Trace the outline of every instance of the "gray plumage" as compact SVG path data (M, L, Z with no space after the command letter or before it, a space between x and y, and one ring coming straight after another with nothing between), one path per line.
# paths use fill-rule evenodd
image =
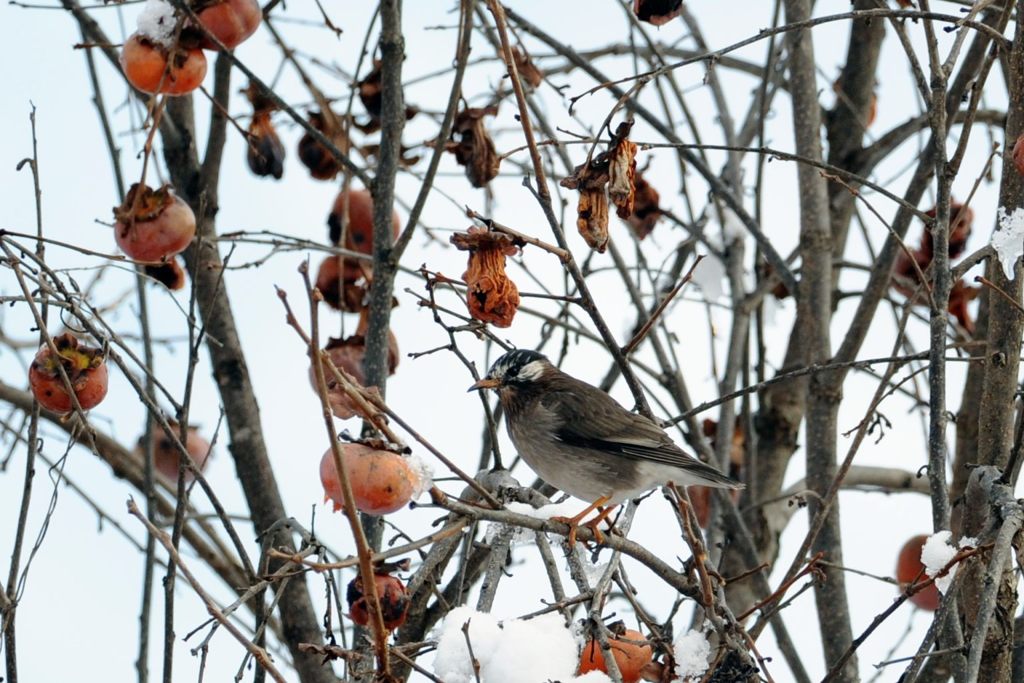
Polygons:
M628 411L603 391L561 372L541 354L526 350L514 350L497 359L485 378L472 388L495 388L505 411L508 432L520 455L542 479L561 490L591 503L607 495L610 504L616 504L671 481L680 486L699 485L723 488L741 488L742 484L682 451L660 427L648 418Z

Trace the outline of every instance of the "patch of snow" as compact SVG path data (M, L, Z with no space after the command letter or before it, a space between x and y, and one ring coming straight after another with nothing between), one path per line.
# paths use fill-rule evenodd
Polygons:
M706 670L711 653L711 647L706 637L701 631L690 630L676 638L673 647L674 655L676 662L676 675L684 681L702 676Z
M490 614L477 612L467 607L459 607L447 615L443 623L434 662L434 673L447 683L472 683L476 680L463 626L468 621L469 640L480 670L480 679L488 683L536 683L549 680L576 681L575 674L578 663L577 643L559 613L550 613L528 620L511 620L500 623ZM604 683L608 678L589 677L578 679L587 683Z
M958 543L958 547L962 549L969 548L977 548L980 542L978 538L974 537L967 537L965 536L960 539Z
M570 680L570 683L611 683L611 678L604 672L594 670L578 676L574 677Z
M173 42L173 35L176 24L175 9L172 5L164 0L147 0L137 20L137 32L154 42L169 48Z
M1017 207L1012 213L1007 214L1005 207L999 207L997 214L997 226L991 237L991 245L998 255L999 261L1007 278L1014 279L1016 263L1024 253L1024 208Z
M921 561L925 568L926 574L931 578L936 578L935 585L941 593L946 593L956 571L952 570L946 575L936 579L937 574L952 560L958 550L950 544L952 532L948 530L941 530L930 536L923 546L921 552Z

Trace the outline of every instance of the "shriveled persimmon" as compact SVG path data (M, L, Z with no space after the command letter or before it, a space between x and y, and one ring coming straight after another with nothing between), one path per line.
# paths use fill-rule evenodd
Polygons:
M320 180L329 180L334 178L341 169L340 164L330 151L325 147L310 133L306 132L300 139L298 146L298 156L300 160L307 168L313 178ZM325 136L335 147L343 152L347 152L350 147L350 143L337 116L332 112L314 112L309 113L308 117L310 125Z
M342 233L345 233L344 248L372 255L373 243L373 216L374 206L371 193L365 189L341 191L337 196L328 219L331 242L340 245ZM393 236L397 238L400 228L400 220L397 212L392 211ZM343 218L347 216L347 221Z
M77 338L68 332L53 338L53 344L57 353L53 352L48 344L44 344L39 350L29 368L29 382L31 390L40 405L49 410L60 413L69 413L74 408L71 396L60 372L60 367L64 369L75 397L83 410L91 409L100 403L106 395L108 386L108 370L102 350L81 344Z
M409 503L420 482L417 474L402 455L389 451L376 449L362 444L346 443L340 445L343 463L346 469L357 509L362 512L373 515L383 515L397 511ZM323 456L320 466L320 474L325 493L325 500L333 501L335 511L341 509L344 504L340 480L334 461L332 450L328 449Z
M218 40L228 49L232 49L246 40L256 31L262 20L262 11L256 0L213 0L198 11L199 24ZM204 36L200 47L213 50L219 48L216 44Z
M360 385L365 384L365 375L363 367L363 359L365 355L365 347L361 342L353 343L348 339L330 338L325 348L332 362L336 367L349 375ZM328 400L333 413L337 417L341 419L348 419L357 415L357 406L347 394L338 387L334 377L330 370L325 363L324 372L328 395ZM311 364L309 371L310 383L314 391L317 391L316 377L314 368Z
M128 192L122 205L114 208L115 223L114 230L117 243L124 253L136 260L154 262L168 258L185 250L194 238L196 230L195 216L189 205L176 195L168 184L154 191L146 185L134 184Z
M151 94L183 95L192 92L202 83L207 71L207 60L201 49L178 46L166 47L136 32L123 45L120 60L121 67L129 83L139 90Z
M637 683L641 678L641 670L652 660L653 652L645 637L639 631L622 629L620 624L620 628L610 627L613 631L620 630L615 636L609 638L609 645L622 677L623 683ZM581 653L578 674L582 675L591 671L608 672L600 645L596 639L590 639Z
M924 574L924 566L921 560L921 551L929 536L924 533L913 537L906 542L901 549L898 556L896 571L896 577L901 590L905 589L916 581L929 578ZM937 610L941 601L941 596L934 583L910 596L909 601L921 609L929 611Z
M411 601L405 586L399 578L387 574L373 574L380 603L384 626L390 631L399 627L405 622ZM349 615L353 622L361 626L367 626L370 622L370 605L364 590L364 583L361 576L357 576L347 586L346 598L349 606Z
M347 338L330 338L327 344L324 348L334 366L348 374L358 384L362 386L366 382L363 362L366 354L364 331L357 329L357 333ZM326 363L324 369L329 404L334 415L341 419L347 419L360 414L357 404L339 385ZM388 374L394 374L398 361L398 350L397 339L389 329L388 340ZM311 365L309 371L310 383L314 391L317 391L315 368Z

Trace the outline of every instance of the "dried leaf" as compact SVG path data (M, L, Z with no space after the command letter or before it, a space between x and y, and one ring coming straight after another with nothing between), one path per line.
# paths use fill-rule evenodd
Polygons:
M300 140L298 147L298 155L303 164L308 168L312 177L321 180L329 180L334 178L341 169L340 165L327 148L322 145L308 132ZM310 112L308 116L310 124L319 131L341 151L346 152L349 147L349 142L342 129L337 123L337 117L332 113L327 117L321 112Z
M249 126L249 146L247 150L247 162L252 172L261 177L271 176L278 180L282 178L285 150L272 123L269 110L255 111Z
M459 112L454 120L452 136L459 135L459 141L448 144L447 149L455 154L457 162L465 167L467 177L473 186L479 188L485 187L499 173L500 161L494 143L483 124L483 118L488 115L495 116L498 108L492 106L484 108L468 108Z
M466 233L456 233L451 238L452 244L461 250L469 251L468 267L463 277L468 287L467 296L467 305L472 318L501 327L510 326L520 301L516 285L505 273L505 256L516 254L518 250L510 236L477 227L470 227Z
M370 117L376 120L380 120L382 109L382 61L374 58L372 70L357 84L360 99Z
M254 82L250 82L248 86L241 91L249 101L255 113L276 111L278 108L276 104L265 89Z
M596 156L589 162L576 167L573 173L559 183L564 187L578 190L580 194L577 207L577 228L590 247L604 253L609 238L608 231L609 197L616 204L618 216L628 220L633 214L635 204L636 152L638 147L627 138L634 122L628 121L618 125L608 150Z
M949 258L958 258L966 249L966 243L973 229L974 212L970 207L966 207L960 203L953 201L950 206L950 217L951 227L949 237ZM920 251L927 256L930 263L934 251L931 233L927 228L922 235ZM936 215L936 209L934 207L925 213L933 219Z
M606 249L609 238L608 229L609 207L607 194L603 188L595 190L581 190L577 210L577 228L589 246L602 254Z
M974 322L967 308L967 304L979 295L981 289L967 286L962 279L953 284L951 291L948 306L948 311L956 318L958 322L968 333L973 335L975 329Z
M637 172L634 178L634 202L632 214L626 220L639 240L646 238L652 231L662 214L659 204L660 198L659 194L646 180L641 173Z
M636 162L635 157L638 146L624 137L617 142L611 153L609 165L609 179L608 192L612 202L616 205L618 217L626 219L632 215L634 208L634 196L635 192L634 181L636 173Z
M543 81L543 72L537 68L526 51L517 46L512 49L514 62L521 81L534 89L538 88Z

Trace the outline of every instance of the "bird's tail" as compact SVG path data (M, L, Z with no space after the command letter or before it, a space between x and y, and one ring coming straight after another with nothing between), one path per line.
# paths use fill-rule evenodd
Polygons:
M721 472L716 468L693 457L685 468L689 476L700 481L691 482L695 485L731 489L741 489L746 487L743 483Z

